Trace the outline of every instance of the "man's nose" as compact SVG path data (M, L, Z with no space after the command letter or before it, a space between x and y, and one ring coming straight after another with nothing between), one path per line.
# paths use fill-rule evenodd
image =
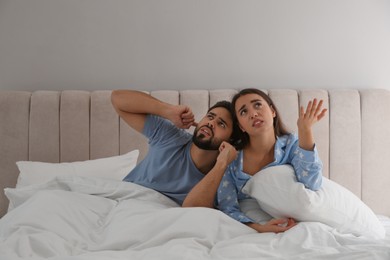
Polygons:
M214 127L214 125L212 121L209 121L207 124L207 126L211 128L212 130Z

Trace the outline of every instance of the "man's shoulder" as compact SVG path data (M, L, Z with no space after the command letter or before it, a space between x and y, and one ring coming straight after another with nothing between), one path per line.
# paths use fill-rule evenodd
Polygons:
M147 118L144 130L144 135L149 138L150 144L157 144L157 143L165 145L167 144L171 144L175 146L179 146L187 144L188 142L192 140L192 134L185 130L177 127L171 122L169 120L153 115L148 115Z

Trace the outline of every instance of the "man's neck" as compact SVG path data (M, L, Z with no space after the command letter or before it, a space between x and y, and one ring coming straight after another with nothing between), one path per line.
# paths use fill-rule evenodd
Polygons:
M216 161L217 155L218 157L219 151L217 150L207 150L201 149L198 147L193 143L191 144L190 153L193 162L199 171L203 173L203 174L207 174L212 168L214 165Z

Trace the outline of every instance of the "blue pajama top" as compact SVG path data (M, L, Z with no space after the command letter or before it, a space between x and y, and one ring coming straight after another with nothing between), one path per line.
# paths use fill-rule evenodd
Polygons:
M263 168L285 164L290 164L293 166L298 181L304 184L305 187L312 190L317 190L321 187L322 181L322 163L319 157L316 146L315 145L313 151L308 151L299 147L298 140L296 133L277 137L274 150L274 161ZM251 176L243 171L243 151L241 150L238 154L237 158L229 165L224 175L218 190L216 200L216 207L231 217L243 223L250 223L255 221L248 217L240 210L239 201L250 197L242 192L242 189Z

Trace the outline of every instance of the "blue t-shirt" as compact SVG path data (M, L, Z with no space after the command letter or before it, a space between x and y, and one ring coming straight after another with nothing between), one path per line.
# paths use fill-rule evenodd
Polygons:
M277 138L274 150L274 161L264 168L285 164L290 164L293 166L298 181L304 184L306 188L313 190L317 190L321 187L322 181L322 161L320 160L316 146L315 146L313 151L308 151L299 147L298 138L296 134L289 134ZM251 198L241 191L246 183L252 176L244 172L243 171L243 151L240 151L235 161L230 164L225 172L217 193L217 199L216 203L218 208L225 213L235 219L243 223L254 222L254 221L241 212L239 205L240 200Z
M143 133L149 140L149 148L146 156L124 179L124 181L132 182L155 190L169 197L181 205L189 192L204 176L195 166L190 155L190 149L192 142L192 135L185 131L174 126L170 121L154 115L147 115L144 126Z

